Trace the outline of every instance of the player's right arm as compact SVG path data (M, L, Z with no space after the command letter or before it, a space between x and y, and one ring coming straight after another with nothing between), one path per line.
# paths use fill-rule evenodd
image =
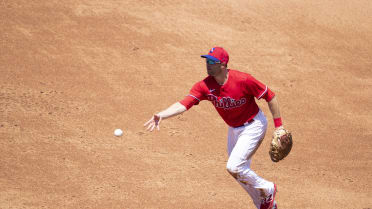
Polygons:
M160 130L160 126L159 126L162 119L166 119L180 114L186 111L187 110L186 107L179 102L177 102L170 106L166 109L154 115L149 121L144 124L144 126L148 126L146 130L153 131L156 127L159 131Z
M153 131L156 127L159 131L160 129L159 125L163 118L164 119L172 117L182 113L190 109L193 105L197 105L200 101L205 99L203 92L203 91L200 86L200 82L194 85L190 91L190 94L188 95L182 100L173 104L166 109L156 114L148 121L144 124L144 126L148 126L146 130Z

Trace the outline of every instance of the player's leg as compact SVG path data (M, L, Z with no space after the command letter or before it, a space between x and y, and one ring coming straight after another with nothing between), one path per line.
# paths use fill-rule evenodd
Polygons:
M265 135L267 126L267 121L265 117L261 111L260 111L258 115L255 117L254 122L244 127L240 128L229 128L228 141L228 149L229 159L227 164L227 168L229 172L243 187L249 194L253 200L257 208L259 208L261 199L273 190L273 183L265 180L257 175L255 172L250 169L251 158L256 151L260 145Z
M239 184L243 187L250 196L253 201L254 205L258 208L260 208L261 203L261 199L260 194L253 186L249 185L247 185L247 183L243 181L238 181L240 180L236 179ZM248 163L251 163L251 161L250 159Z
M229 171L229 168L227 168L228 171L237 181L248 193L251 197L253 201L257 208L259 208L260 204L258 193L256 191L253 187L249 187L240 181L238 181L237 177ZM233 130L235 129L230 127L229 126L228 133L228 140L227 149L228 155L229 157L231 153L237 142L238 138L237 132ZM249 164L251 161L252 160L249 160Z
M265 195L263 193L267 188L271 186L269 182L265 180L258 176L255 172L250 169L251 157L257 149L261 143L261 139L255 140L250 140L246 137L242 137L239 133L236 133L238 139L234 147L231 152L227 165L227 168L229 172L248 193L251 197L253 201L257 208L260 208L261 200Z

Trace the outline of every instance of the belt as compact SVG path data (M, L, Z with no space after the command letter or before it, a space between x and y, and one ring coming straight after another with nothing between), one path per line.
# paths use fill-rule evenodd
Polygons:
M253 120L255 119L252 119L246 122L242 125L234 127L235 128L239 128L247 125L255 121Z

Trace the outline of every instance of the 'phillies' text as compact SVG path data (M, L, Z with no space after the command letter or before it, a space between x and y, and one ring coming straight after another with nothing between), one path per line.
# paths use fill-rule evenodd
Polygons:
M246 103L246 98L242 98L238 100L233 99L229 97L223 97L219 99L214 95L210 94L208 95L207 96L208 100L212 102L215 107L220 108L228 109L233 108L239 107Z

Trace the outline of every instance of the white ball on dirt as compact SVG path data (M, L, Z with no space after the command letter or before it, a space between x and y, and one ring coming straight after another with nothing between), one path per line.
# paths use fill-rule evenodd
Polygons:
M122 136L123 135L123 131L120 129L115 129L114 134L116 136Z

